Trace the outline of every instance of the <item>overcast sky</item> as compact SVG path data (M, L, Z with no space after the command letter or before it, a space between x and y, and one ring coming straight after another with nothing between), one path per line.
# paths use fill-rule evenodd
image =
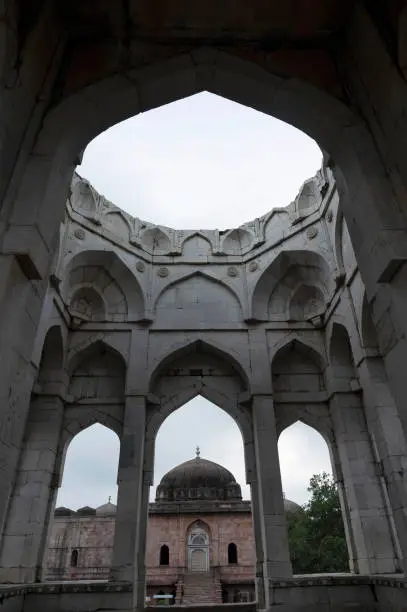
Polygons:
M273 208L288 205L295 197L303 181L315 174L321 163L322 155L315 142L291 126L257 112L208 93L203 93L135 117L112 128L89 144L78 172L90 181L100 193L131 214L148 221L180 229L227 228L234 227L264 214ZM156 447L155 486L170 468L195 456L195 446L200 445L201 456L220 463L230 470L242 486L244 497L249 498L249 490L245 483L243 448L241 434L231 417L202 398L196 398L167 418L158 434ZM116 435L97 425L77 435L68 450L63 480L57 503L76 509L84 505L97 506L106 502L110 495L115 502L117 493L116 481L119 445ZM320 435L305 425L299 423L284 431L280 439L279 448L284 491L287 497L301 504L308 499L307 486L312 474L331 470L327 446Z

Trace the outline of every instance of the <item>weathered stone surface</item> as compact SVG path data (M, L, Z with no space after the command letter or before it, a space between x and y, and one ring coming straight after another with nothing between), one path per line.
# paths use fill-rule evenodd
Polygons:
M368 3L356 0L271 3L235 1L232 10L228 3L174 2L158 7L149 2L24 2L0 2L0 347L0 468L1 580L17 581L40 579L47 529L62 469L66 443L85 426L100 421L131 441L135 460L121 467L121 525L117 547L121 576L131 576L136 589L121 609L142 607L148 490L151 482L155 433L166 416L198 392L225 409L239 422L244 440L247 478L253 489L257 571L263 581L263 594L258 593L259 608L268 604L267 579L287 565L282 524L274 529L280 546L266 549L274 528L264 537L265 518L279 513L277 505L261 506L268 495L259 462L269 466L275 447L265 456L252 420L253 397L272 397L276 433L299 418L318 428L329 442L343 500L351 557L369 573L395 567L406 570L407 548L406 434L405 383L407 376L406 261L407 257L406 54L406 2ZM305 182L293 204L226 232L179 232L132 219L78 178L71 183L74 168L88 142L106 128L133 115L206 89L290 123L319 141L327 163L315 178ZM350 343L354 374L345 377L346 366L331 353L333 324L343 325ZM142 398L146 428L139 437L128 431L128 409L133 397ZM320 593L324 584L304 596L303 608L336 610L344 604ZM377 589L378 608L402 611L401 585ZM95 609L105 606L99 598L89 603L68 593L49 605L53 609ZM34 420L37 405L45 418L48 404L55 406L54 419ZM302 607L287 585L286 610ZM280 490L277 468L269 480ZM19 595L5 604L16 610ZM123 536L130 525L131 545ZM40 596L35 606L46 607Z

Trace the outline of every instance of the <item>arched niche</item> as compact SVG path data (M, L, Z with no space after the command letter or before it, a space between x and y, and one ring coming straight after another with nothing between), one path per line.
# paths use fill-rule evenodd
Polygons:
M325 390L325 384L323 374L325 366L321 356L315 351L308 346L297 340L293 340L278 350L273 359L272 364L273 389L275 393L283 394L286 393L311 393L320 392Z
M289 318L294 321L308 320L313 317L319 315L323 315L326 307L323 292L317 287L311 285L301 284L295 291L291 299L289 307Z
M90 313L90 317L100 321L102 305L103 303L104 316L109 320L123 321L144 318L144 301L142 291L136 278L117 254L112 251L100 251L86 250L78 253L65 263L58 272L64 280L61 289L62 296L67 304L77 313L77 292L81 290L87 290L86 301L82 299L80 310Z
M378 341L376 328L375 327L371 315L371 310L365 293L363 298L361 316L360 327L360 331L363 349L373 349L378 350L379 346Z
M156 313L155 326L164 328L176 326L178 328L199 327L202 321L214 327L221 327L242 321L243 317L241 306L238 296L226 284L219 280L203 273L194 273L170 283L160 294L157 299L155 309Z
M308 180L303 184L295 201L295 207L297 216L299 220L308 216L317 208L321 201L321 193L317 182L315 178Z
M64 343L60 326L55 325L48 330L44 340L39 367L37 374L37 380L40 384L48 382L53 373L61 372L65 361L64 350Z
M200 233L194 233L188 236L187 237L182 244L182 255L187 258L194 259L192 260L201 259L206 261L208 257L212 255L212 245L210 241L207 237Z
M222 249L225 253L238 255L249 250L253 242L254 237L251 232L243 228L238 228L230 231L224 238L222 242Z
M335 377L348 382L348 385L355 378L357 378L357 373L355 368L353 354L348 333L345 327L341 323L334 322L332 327L330 340L329 353L330 362L333 368Z
M119 401L124 402L126 367L123 358L113 349L102 342L97 342L73 357L69 363L70 377L68 393L72 401L76 403L91 398L115 398Z
M100 293L92 286L85 286L83 285L72 294L69 306L71 314L75 317L79 317L86 320L101 321L105 320L106 316L106 305ZM122 314L126 314L126 305L124 297L117 306L117 311L123 310Z
M252 298L252 311L254 319L263 320L289 320L291 316L304 316L313 310L323 311L334 290L334 285L332 271L323 257L316 252L299 250L297 251L284 251L278 255L262 274L254 288ZM311 291L315 293L313 297L306 294ZM313 303L316 297L318 302L315 308ZM296 306L302 300L300 309ZM304 286L310 288L305 290Z
M206 573L209 571L211 563L210 554L210 531L208 526L205 522L198 520L188 527L187 534L187 553L188 571L194 573Z
M158 227L152 227L147 229L140 235L140 239L141 243L146 250L152 254L161 254L166 253L171 250L171 242L169 237L163 230Z

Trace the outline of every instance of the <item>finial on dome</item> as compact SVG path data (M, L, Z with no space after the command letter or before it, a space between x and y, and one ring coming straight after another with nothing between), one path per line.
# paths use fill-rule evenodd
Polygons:
M108 503L111 503L111 496L109 496L108 499Z
M198 445L196 448L196 458L200 458L200 449Z

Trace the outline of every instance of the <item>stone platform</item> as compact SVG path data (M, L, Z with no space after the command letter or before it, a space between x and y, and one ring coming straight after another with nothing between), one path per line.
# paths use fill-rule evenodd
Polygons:
M270 588L271 611L279 612L407 612L407 580L402 576L321 575L316 576L297 576L290 580L274 582ZM130 584L93 582L87 583L49 583L30 585L5 585L0 588L0 612L122 612L131 610L132 589ZM193 606L163 606L178 612L190 609L194 612L208 611L215 612L231 612L236 609L240 612L255 612L257 604L251 603L241 604L204 604ZM157 608L147 607L146 611L151 612Z

